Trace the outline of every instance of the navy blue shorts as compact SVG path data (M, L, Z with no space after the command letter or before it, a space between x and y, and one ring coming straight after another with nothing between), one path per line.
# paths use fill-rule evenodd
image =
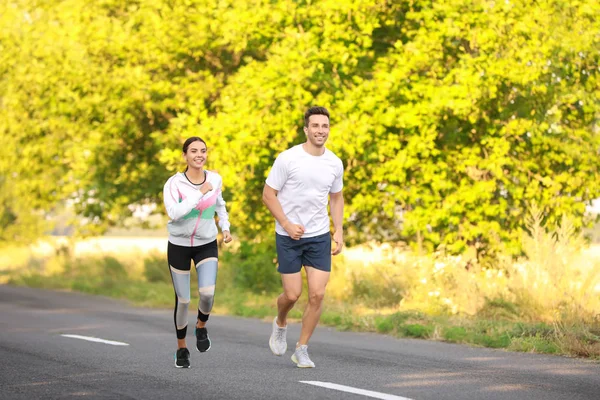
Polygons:
M290 237L276 234L276 244L278 260L278 272L282 274L290 274L300 272L303 265L315 268L327 272L331 272L331 237L329 232L325 234L308 238L302 238L298 240L291 239Z

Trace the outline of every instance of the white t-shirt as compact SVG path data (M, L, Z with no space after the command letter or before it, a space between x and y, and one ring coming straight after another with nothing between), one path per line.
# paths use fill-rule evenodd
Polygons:
M288 220L293 223L303 225L305 229L303 238L317 236L329 232L330 225L327 207L329 193L339 193L343 187L343 163L337 156L327 149L321 156L314 156L306 152L300 144L281 153L277 158L266 180L267 185L278 191L277 197ZM289 236L280 224L276 220L276 232L281 235Z

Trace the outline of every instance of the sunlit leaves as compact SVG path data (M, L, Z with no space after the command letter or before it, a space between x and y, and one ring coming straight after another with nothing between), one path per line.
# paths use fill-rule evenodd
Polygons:
M349 243L372 240L407 241L431 250L443 243L452 252L520 251L519 237L528 205L534 200L547 211L548 224L559 223L562 214L572 215L581 226L586 202L600 196L598 153L600 106L599 91L600 9L597 2L548 0L538 2L461 0L452 2L348 0L296 1L239 0L135 1L105 0L91 3L73 0L59 2L14 0L0 7L0 117L3 188L13 172L20 178L7 188L32 209L43 213L64 199L74 199L78 212L101 225L119 223L129 212L131 203L159 202L164 179L182 167L181 143L187 136L203 136L209 146L209 167L222 173L234 230L245 239L271 235L273 221L261 200L262 185L276 154L304 140L301 115L309 105L325 105L332 113L332 132L327 146L341 156L345 164L346 234ZM6 196L6 221L24 221L26 212Z

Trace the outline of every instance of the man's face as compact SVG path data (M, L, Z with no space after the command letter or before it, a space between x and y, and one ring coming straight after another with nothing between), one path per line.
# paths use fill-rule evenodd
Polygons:
M188 148L186 153L183 154L185 160L190 168L201 168L205 165L207 157L207 150L206 146L203 142L199 141L195 141L190 144Z
M313 115L309 117L308 126L304 128L305 133L309 142L316 147L323 147L328 137L330 128L329 123L329 118L324 115Z

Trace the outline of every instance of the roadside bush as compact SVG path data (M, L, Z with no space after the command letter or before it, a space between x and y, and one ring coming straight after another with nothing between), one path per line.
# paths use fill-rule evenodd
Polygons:
M166 260L166 255L157 253L155 253L144 259L144 276L148 282L171 282L170 273L169 274L168 264Z
M272 293L278 291L281 287L280 275L277 271L277 259L275 245L274 241L258 243L241 242L238 250L234 252L225 252L222 257L223 267L228 269L228 274L235 287L241 289L248 290L254 293Z

